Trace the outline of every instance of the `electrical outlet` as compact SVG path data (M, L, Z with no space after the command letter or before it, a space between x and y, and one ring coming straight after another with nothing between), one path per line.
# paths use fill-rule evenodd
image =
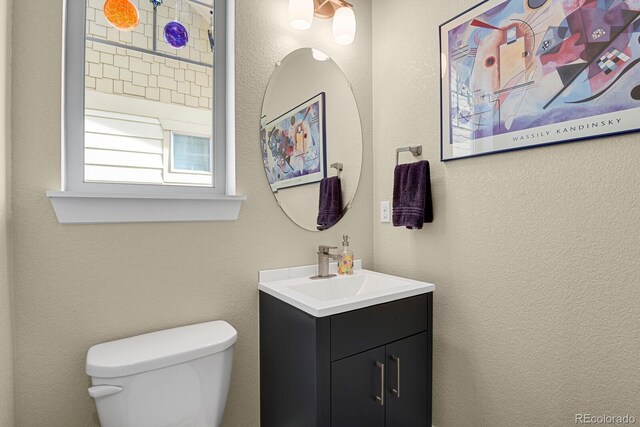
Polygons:
M390 202L388 201L382 201L380 205L380 222L383 223L389 223L390 221L391 211Z

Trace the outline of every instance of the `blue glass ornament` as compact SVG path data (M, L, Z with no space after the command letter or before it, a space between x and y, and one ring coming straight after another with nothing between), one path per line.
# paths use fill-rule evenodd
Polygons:
M165 25L164 32L164 39L167 44L176 49L181 49L187 46L189 39L189 35L187 29L180 22L176 21L172 21Z

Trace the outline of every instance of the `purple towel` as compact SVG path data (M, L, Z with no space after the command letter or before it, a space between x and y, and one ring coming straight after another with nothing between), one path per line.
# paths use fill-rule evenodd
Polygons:
M317 220L318 230L324 230L329 228L336 224L342 217L342 191L340 178L336 177L329 177L322 180L320 184L319 199L319 210Z
M413 163L397 165L394 172L393 213L393 226L405 226L409 229L422 229L424 223L429 223L433 222L433 214L430 175L430 167L428 161L421 161Z

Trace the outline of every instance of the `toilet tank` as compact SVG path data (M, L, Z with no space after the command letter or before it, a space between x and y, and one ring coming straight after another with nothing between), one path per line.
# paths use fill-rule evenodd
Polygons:
M228 393L232 367L233 345L237 338L237 331L225 321L215 321L151 333L97 345L91 348L87 355L86 373L93 379L89 393L95 400L102 427L217 427L221 424Z

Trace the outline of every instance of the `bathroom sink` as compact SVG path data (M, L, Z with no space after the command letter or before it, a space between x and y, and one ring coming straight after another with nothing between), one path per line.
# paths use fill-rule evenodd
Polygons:
M290 287L291 290L321 301L333 301L351 297L362 296L375 293L388 292L407 286L407 282L405 280L361 270L350 276L336 277L327 279L313 280L308 280Z
M299 267L290 269L274 270L260 273L261 277L258 288L262 291L316 317L323 317L431 292L436 288L433 284L403 278L362 269L355 270L352 276L338 276L325 279L311 280L310 267Z

